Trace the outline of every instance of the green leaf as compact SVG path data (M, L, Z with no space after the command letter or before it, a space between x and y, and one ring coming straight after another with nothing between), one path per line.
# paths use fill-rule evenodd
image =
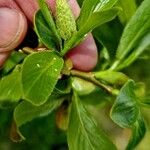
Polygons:
M0 80L0 103L3 107L6 106L10 105L14 103L16 103L21 99L22 95L21 77L21 70L20 66L17 66L13 71L12 73L4 77Z
M61 44L62 44L60 36L58 32L54 21L52 16L51 11L45 1L46 0L38 0L39 5L44 18L45 18L46 21L50 29L54 35L57 40L57 44L58 42L61 49Z
M14 111L14 119L16 126L16 131L18 135L20 138L20 140L24 140L25 138L20 131L19 128L23 125L31 121L36 118L41 117L43 117L49 114L53 111L60 106L64 98L58 99L54 96L50 96L50 97L46 103L40 106L35 106L30 103L26 101L23 101L19 104L17 106Z
M56 48L57 45L54 34L52 33L51 29L49 29L44 17L43 16L42 12L40 10L35 14L34 23L35 30L38 36L42 42L46 47L50 49L57 50L57 46Z
M60 75L61 70L63 66L63 59L56 54L56 53L52 51L53 52L47 51L43 51L45 52L40 52L29 55L25 60L23 64L22 73L22 79L23 91L25 100L29 101L30 102L34 105L41 105L45 103L52 92L57 82Z
M145 134L146 130L146 128L143 119L141 115L139 103L137 98L134 92L135 84L132 80L129 80L123 87L120 92L111 110L111 117L114 122L120 126L124 128L131 128L132 132L132 134L128 144L126 150L133 150L137 145L143 138Z
M116 148L114 145L103 132L96 122L90 114L83 105L79 99L78 95L74 92L73 98L69 120L68 135L67 133L68 139L69 149L72 150L99 150L97 149L105 150L107 149L116 150Z
M132 135L128 144L126 150L133 150L137 145L143 138L146 132L146 129L145 124L143 119L139 114L139 117L137 121L135 123L132 128Z
M67 0L56 0L56 24L59 32L62 38L66 41L71 38L73 34L77 32L75 19L69 4L68 4Z
M111 115L110 113L111 118L115 123L124 128L128 128L132 127L132 126L137 120L138 116L140 112L139 107L137 102L137 98L134 92L134 82L131 80L129 80L123 87L120 91L120 92L116 100L113 105L112 109L111 110Z
M102 11L107 10L111 8L116 4L118 0L100 0L100 1L97 5L94 11Z
M83 34L85 34L89 32L95 28L105 23L114 19L117 15L120 10L119 7L114 7L116 8L112 8L108 10L107 10L100 12L102 11L95 12L90 16L86 23L79 31L80 33L82 30Z
M111 71L107 70L109 71L105 71L95 72L94 74L96 79L101 80L103 80L109 83L110 84L122 85L126 83L129 78L124 74L120 72L112 71Z
M92 0L94 1L88 0L84 0L82 6L81 10L80 15L77 22L78 23L78 27L80 28L84 25L82 24L85 24L90 15L92 14L95 7L98 3L100 0Z
M45 116L52 112L55 109L59 107L62 102L63 98L61 99L56 99L56 97L50 96L50 97L46 103L40 106L35 106L30 103L26 101L23 101L19 104L17 106L14 111L14 119L18 128L27 123L28 122L29 122L36 118Z
M89 18L86 23L86 24L82 26L78 32L72 36L73 37L69 40L68 41L65 45L63 51L62 49L61 55L63 55L64 56L69 49L70 51L70 49L78 44L79 44L86 34L91 31L95 28L107 22L112 20L113 19L117 16L118 12L121 9L117 8L113 8L105 11L99 12L101 11L93 13Z
M88 19L94 12L106 10L112 8L114 5L118 0L92 0L94 1L88 0L84 0L81 10L80 16L79 16L78 20L77 24L78 22L79 29L82 28L83 25L85 25Z
M141 39L150 29L150 13L149 9L150 5L150 1L148 0L144 0L142 4L139 7L134 15L128 23L124 30L119 46L117 50L117 52L116 56L118 60L121 60L126 57L125 56L131 52L131 51L135 46Z
M148 33L148 34L144 36L144 38L140 41L138 45L129 56L129 57L126 58L117 68L117 70L123 69L123 68L127 67L133 63L141 54L142 53L150 46L150 33Z

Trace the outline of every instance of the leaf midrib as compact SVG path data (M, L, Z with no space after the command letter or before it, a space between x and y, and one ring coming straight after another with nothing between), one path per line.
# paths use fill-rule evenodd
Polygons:
M47 67L44 69L43 70L40 75L39 73L39 76L37 76L36 80L34 80L33 84L29 87L27 91L25 92L27 96L30 92L30 91L32 88L40 78L48 69L48 68L54 64L54 60L52 60L51 63L48 63ZM24 94L24 96L25 96L25 95Z
M78 106L78 107L76 107L77 112L80 124L83 130L82 130L85 134L83 135L86 135L87 140L88 140L90 145L91 145L92 150L95 150L92 144L91 143L90 137L89 139L87 132L86 134L86 131L84 127L84 123L82 121L82 119L81 119L79 110L78 110L79 106L77 100L75 100L76 106Z

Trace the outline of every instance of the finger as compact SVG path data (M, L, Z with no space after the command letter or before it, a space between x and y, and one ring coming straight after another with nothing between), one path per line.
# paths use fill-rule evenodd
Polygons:
M17 47L22 41L26 34L27 28L27 24L26 19L23 14L14 9L3 7L4 8L0 8L0 19L1 23L0 24L0 53L11 50Z
M74 68L84 71L89 71L93 69L97 63L97 48L93 38L91 34L89 34L85 40L79 45L71 50L67 55L67 58L70 58L72 60Z
M19 11L21 11L21 10L18 6L14 1L15 0L0 0L0 9L2 7L13 8Z
M33 22L33 18L35 13L39 8L37 1L38 0L15 0L15 1L20 7L28 19L32 22Z

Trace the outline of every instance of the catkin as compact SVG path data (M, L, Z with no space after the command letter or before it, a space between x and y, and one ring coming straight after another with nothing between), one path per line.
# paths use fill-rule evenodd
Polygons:
M61 37L63 39L66 41L77 31L76 26L75 18L74 17L71 10L69 5L67 1L65 0L56 0L56 24Z

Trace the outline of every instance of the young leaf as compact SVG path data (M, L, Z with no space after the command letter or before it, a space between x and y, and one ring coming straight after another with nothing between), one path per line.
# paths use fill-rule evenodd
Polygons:
M137 103L137 98L134 92L134 82L131 80L129 80L123 87L120 92L111 110L111 118L115 123L124 128L128 128L132 127L132 126L137 120L138 116L140 112L139 107Z
M139 114L139 117L137 121L135 123L132 128L132 137L131 137L126 149L127 150L133 150L137 145L143 138L146 132L146 129L145 124L143 119Z
M61 70L63 66L63 59L58 56L55 52L51 51L43 51L45 52L40 52L29 55L25 60L23 64L22 73L22 79L23 91L25 100L29 101L30 102L34 105L41 105L45 103L53 90L57 82L60 75Z
M113 19L117 16L118 12L121 9L117 8L113 8L105 11L99 12L101 11L93 13L86 22L86 24L82 26L78 32L72 36L65 45L63 51L62 49L61 55L64 56L68 50L69 50L80 42L81 42L81 41L87 33L91 31L95 28L107 22L112 20Z
M59 43L60 48L61 46L61 39L56 27L55 23L51 14L51 11L45 1L46 0L38 0L39 5L44 18L45 18L46 21L50 29L56 38L58 43Z
M50 28L48 28L48 26L45 20L45 18L44 18L42 13L40 9L35 15L34 22L34 24L35 30L42 43L48 48L50 49L57 50L57 46L56 48L57 45L54 34L52 32Z
M0 104L3 106L18 102L22 96L21 78L21 70L20 66L17 66L12 73L4 77L0 80Z
M103 132L97 124L96 122L90 114L83 105L79 99L78 95L74 92L73 98L70 115L68 130L68 135L67 133L68 139L69 149L72 150L85 150L83 149L90 150L96 150L100 149L105 150L107 149L116 150L116 148L114 145Z
M150 1L148 0L144 0L142 4L139 7L134 15L128 23L124 30L119 46L117 50L117 52L116 56L118 60L114 66L116 66L113 69L117 66L122 59L124 59L125 56L131 52L131 51L135 46L141 39L150 29L150 13L149 9L150 5Z
M75 19L73 15L69 5L67 1L68 0L56 0L56 24L59 32L61 36L65 41L69 39L70 39L71 36L75 33L76 33L77 29L76 28L76 24Z
M124 74L120 72L111 71L107 70L109 71L105 71L95 72L94 74L96 79L101 80L103 80L109 83L110 84L122 85L126 83L128 79L128 77Z

